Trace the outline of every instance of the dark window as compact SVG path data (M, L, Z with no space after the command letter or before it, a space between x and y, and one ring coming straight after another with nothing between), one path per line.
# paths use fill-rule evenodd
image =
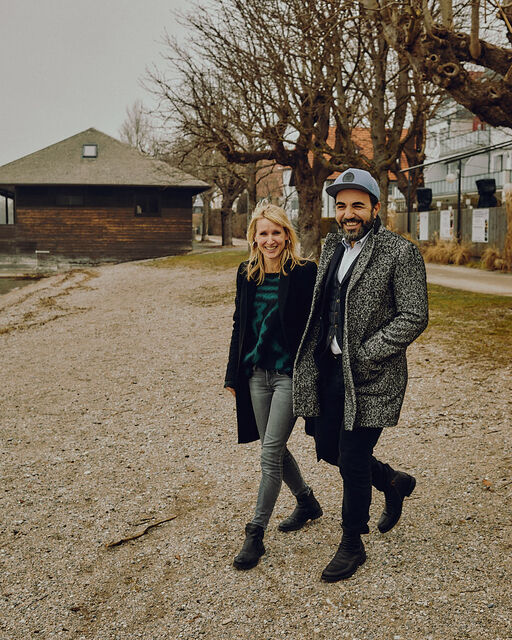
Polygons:
M14 199L11 197L6 195L0 194L0 224L14 224L15 220L14 203Z
M84 202L84 198L83 193L57 193L56 198L56 206L69 206L71 207L76 206L83 206Z
M135 195L135 215L143 217L153 217L161 215L160 198L160 194L156 193L141 193Z

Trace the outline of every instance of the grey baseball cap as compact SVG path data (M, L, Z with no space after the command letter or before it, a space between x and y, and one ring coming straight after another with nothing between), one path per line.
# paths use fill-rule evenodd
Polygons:
M348 168L336 178L334 182L326 188L326 192L335 199L337 193L341 190L348 189L354 189L363 191L375 197L379 202L380 198L380 189L377 182L368 171L356 168Z

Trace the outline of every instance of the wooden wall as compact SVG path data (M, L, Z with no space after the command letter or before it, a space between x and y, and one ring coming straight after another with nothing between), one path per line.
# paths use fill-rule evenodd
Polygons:
M34 254L35 250L49 251L52 256L73 260L96 262L141 259L183 253L191 250L192 228L192 191L188 189L155 189L159 194L161 205L161 216L136 216L134 204L137 190L133 188L92 187L88 188L40 187L17 187L15 196L16 225L3 225L0 229L0 252ZM58 205L59 197L63 195L77 195L83 204L71 206Z

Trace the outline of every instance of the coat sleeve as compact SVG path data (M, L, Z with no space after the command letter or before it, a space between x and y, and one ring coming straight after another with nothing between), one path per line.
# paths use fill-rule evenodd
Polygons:
M423 259L417 248L411 243L407 243L402 247L398 257L392 280L393 293L396 307L396 313L393 319L364 342L358 351L357 358L362 363L378 363L405 350L424 330L428 323L428 299L426 281L426 273Z
M309 315L313 296L313 292L317 274L317 266L315 262L308 262L307 265L307 279L305 283L305 290L307 313L307 318Z
M243 285L243 278L244 262L238 268L236 283L235 308L233 316L233 323L232 334L230 343L228 360L225 378L224 387L236 388L238 373L239 341L240 331L240 306L241 288Z

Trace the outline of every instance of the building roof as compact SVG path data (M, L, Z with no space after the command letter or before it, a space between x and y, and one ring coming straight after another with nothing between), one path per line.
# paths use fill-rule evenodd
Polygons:
M203 181L163 162L146 156L133 147L101 132L92 127L80 133L0 167L0 186L31 185L89 185L118 186L147 186L176 187L193 189L196 193L208 189L210 185ZM83 157L83 145L97 145L97 157Z

